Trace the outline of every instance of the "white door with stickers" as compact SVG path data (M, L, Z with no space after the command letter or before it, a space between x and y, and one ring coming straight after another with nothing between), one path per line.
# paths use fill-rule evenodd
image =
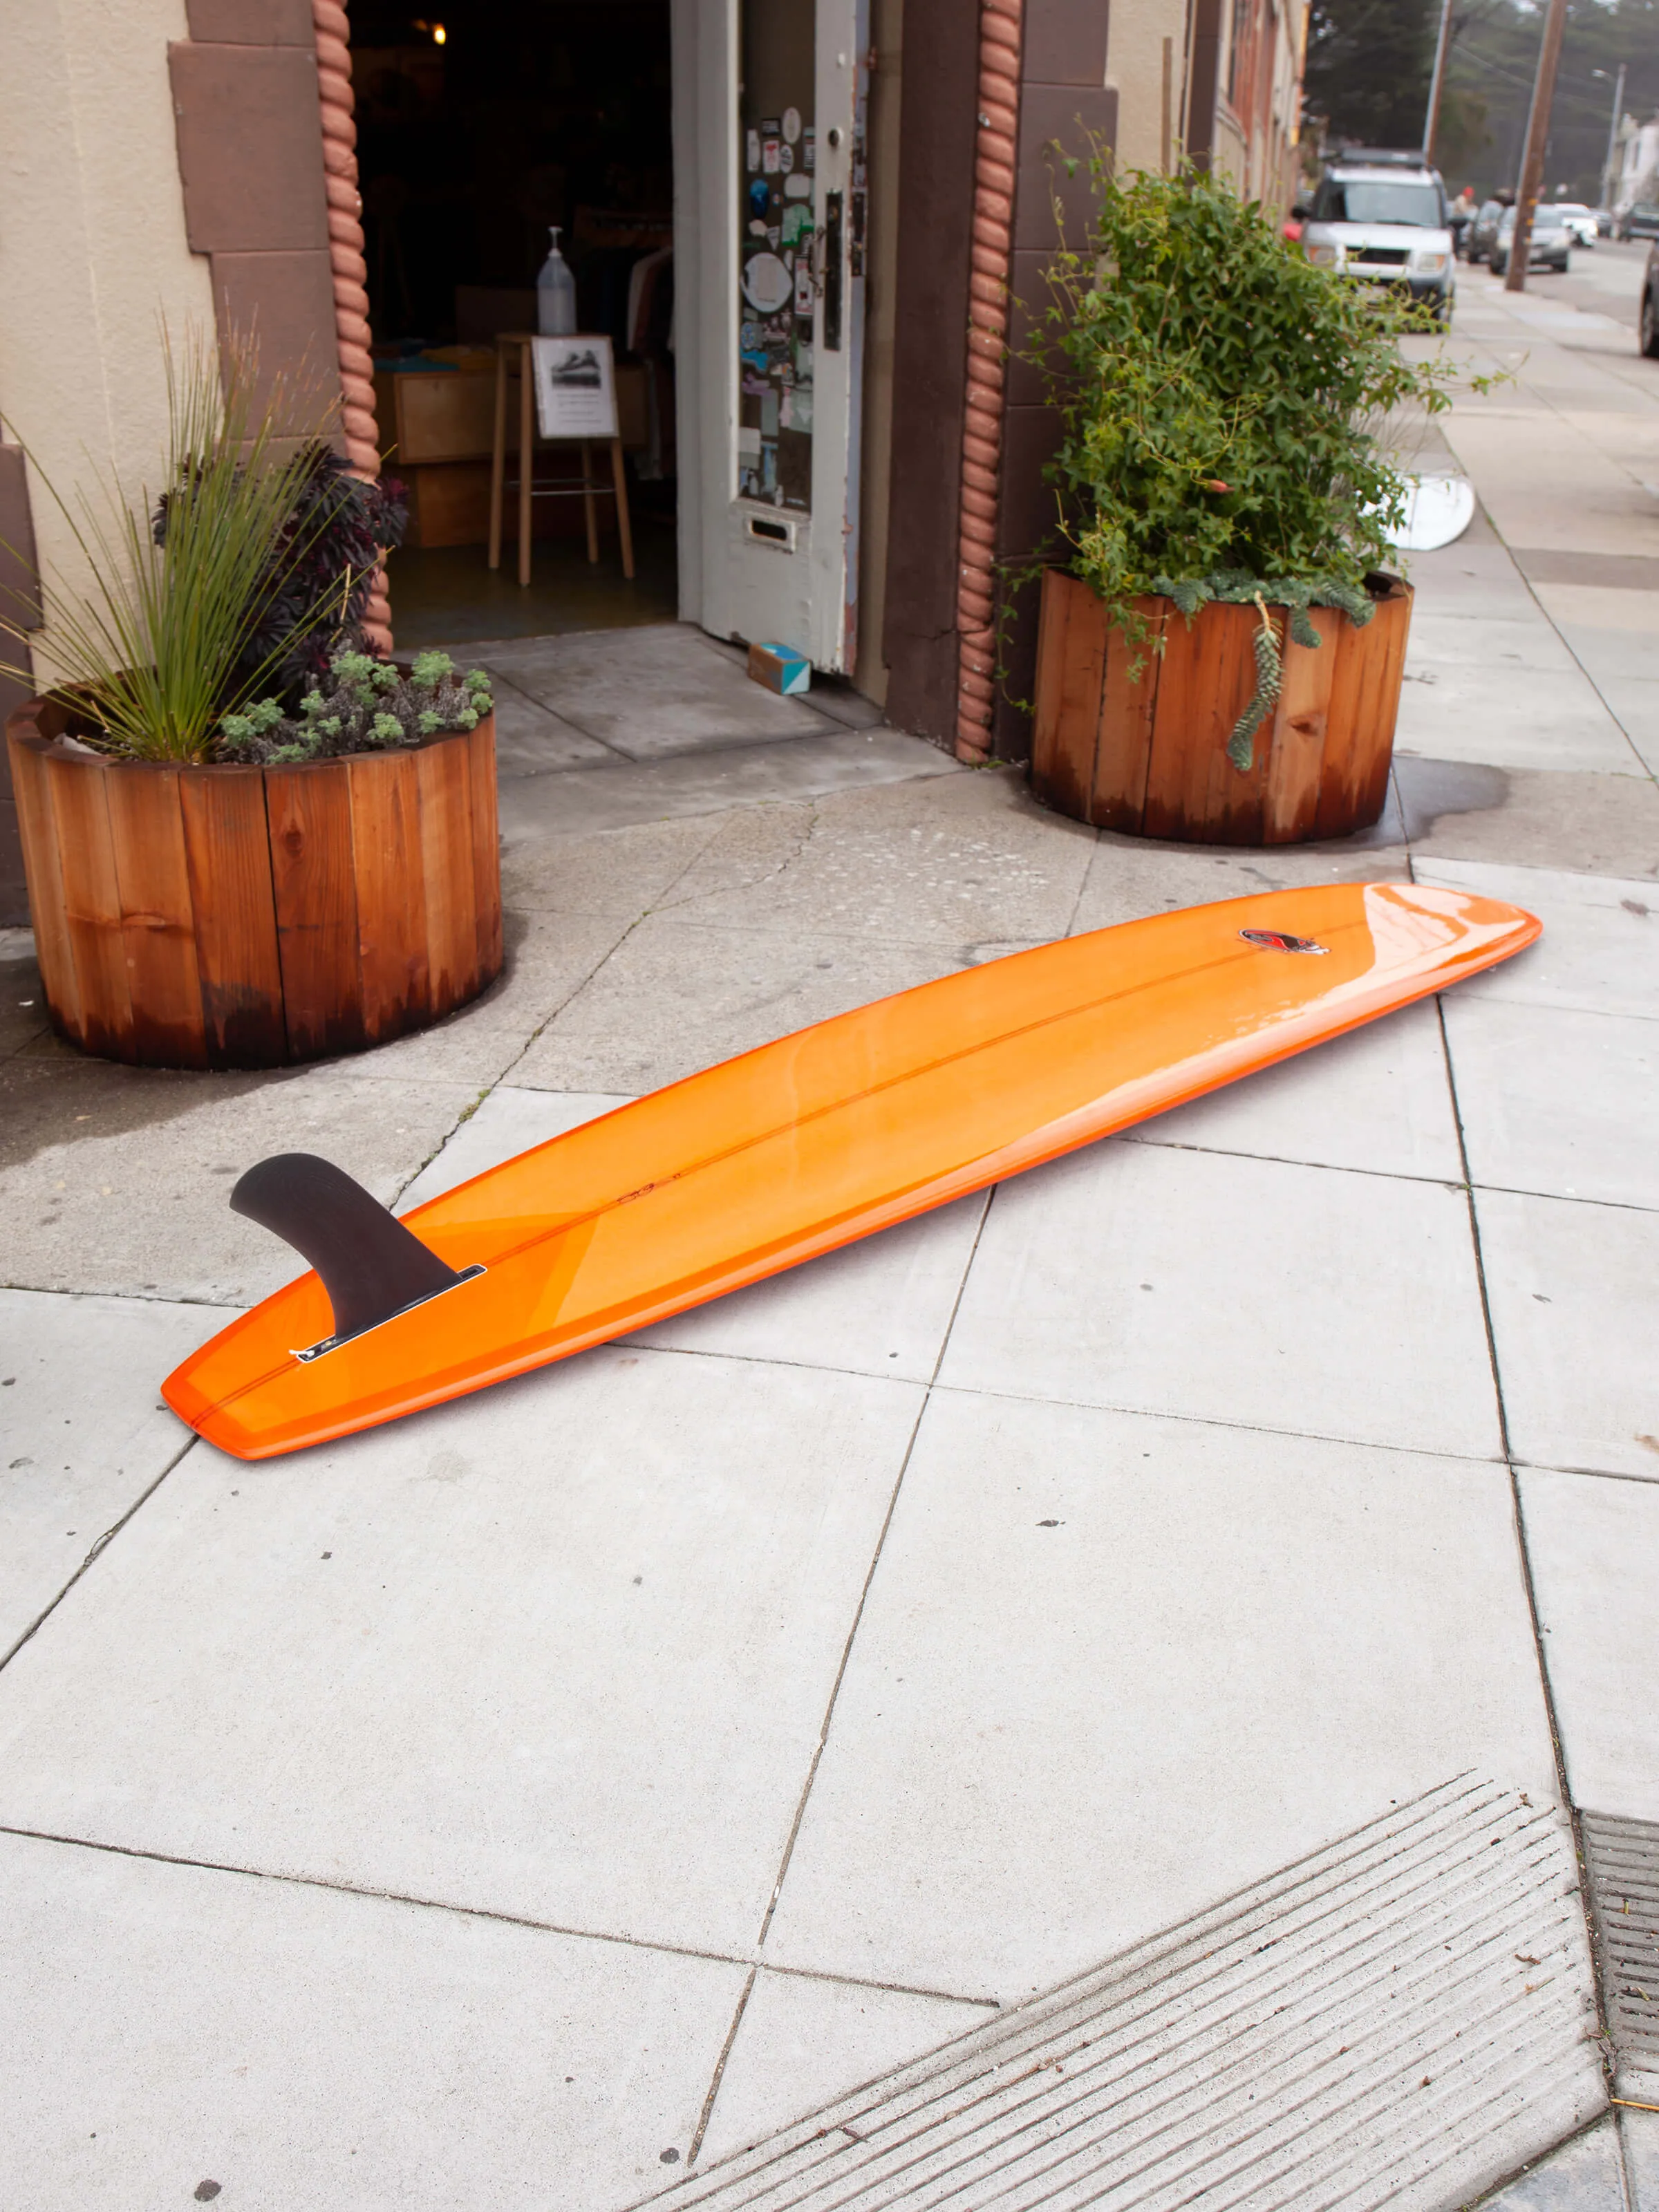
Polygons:
M674 0L676 316L681 614L719 636L790 646L827 672L849 672L856 658L860 435L867 195L866 155L867 0Z

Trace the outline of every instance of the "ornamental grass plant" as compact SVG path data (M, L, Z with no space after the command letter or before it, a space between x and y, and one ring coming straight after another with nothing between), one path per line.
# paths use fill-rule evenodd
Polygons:
M307 468L305 453L283 454L276 428L293 397L280 379L261 390L251 348L219 348L198 331L177 351L163 332L168 424L161 487L125 484L116 472L70 500L34 464L80 556L83 574L74 589L43 574L40 595L58 689L74 693L90 725L88 742L132 759L196 764L213 757L220 716L259 688L270 669L237 669L257 623L262 585L295 506ZM19 623L0 611L0 630L22 642ZM31 681L27 668L9 665L7 672ZM159 532L151 516L159 505L166 520ZM313 624L326 617L320 606L307 611Z
M253 617L231 678L233 687L245 673L253 684L271 684L289 699L325 675L339 653L360 651L366 641L362 625L381 552L401 544L408 519L404 487L394 477L368 481L352 473L346 458L318 436L298 454L292 503L255 588ZM173 500L164 497L155 515L156 543L164 546Z
M1115 178L1096 155L1092 231L1082 251L1062 251L1048 274L1051 297L1028 356L1044 373L1064 431L1050 470L1070 572L1091 586L1134 646L1149 635L1138 599L1166 596L1189 618L1209 599L1255 605L1261 616L1256 691L1233 732L1228 754L1242 770L1250 767L1255 733L1277 695L1285 622L1302 645L1319 644L1305 608L1335 605L1359 623L1370 618L1370 580L1390 555L1389 533L1403 519L1406 485L1382 438L1389 415L1407 407L1431 416L1449 406L1452 366L1407 359L1400 340L1426 325L1407 302L1311 264L1255 203L1243 202L1224 180L1192 171Z
M325 441L329 410L308 402L302 381L262 376L252 343L219 343L197 330L176 349L162 328L168 422L159 486L125 481L116 470L67 498L30 455L33 470L65 525L81 569L71 583L46 574L38 581L45 635L33 641L52 665L54 690L74 698L79 740L117 757L197 766L238 757L226 728L251 708L262 714L272 692L279 716L328 673L341 654L362 652L368 594L382 549L399 542L405 514L400 485L359 481ZM0 635L25 643L21 594L15 607L0 607ZM27 665L0 660L4 672L33 684ZM291 426L313 417L297 441Z

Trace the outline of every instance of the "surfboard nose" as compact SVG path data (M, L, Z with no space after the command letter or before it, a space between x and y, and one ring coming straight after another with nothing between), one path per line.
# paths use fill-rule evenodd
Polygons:
M230 1193L230 1207L283 1238L310 1264L323 1284L332 1310L334 1331L325 1345L311 1347L312 1354L384 1322L393 1316L465 1280L341 1168L318 1155L290 1152L268 1158L245 1172Z

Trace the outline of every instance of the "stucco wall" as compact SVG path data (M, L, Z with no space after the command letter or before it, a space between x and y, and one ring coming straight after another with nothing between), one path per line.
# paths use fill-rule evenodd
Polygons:
M1109 19L1106 83L1119 94L1115 167L1120 175L1139 169L1156 171L1163 165L1164 43L1169 42L1170 96L1170 137L1173 161L1178 161L1184 85L1188 0L1114 0Z
M128 483L157 487L166 428L166 392L157 323L163 315L176 340L193 324L210 337L215 317L208 263L187 248L167 66L167 41L187 36L184 0L15 0L0 7L0 410L60 492L69 495L113 459ZM73 587L82 569L66 522L31 469L31 501L41 564L49 578ZM34 638L37 667L46 665L49 629Z
M1241 194L1249 191L1249 151L1243 133L1237 118L1224 107L1218 112L1214 128L1211 157L1211 173L1226 179Z

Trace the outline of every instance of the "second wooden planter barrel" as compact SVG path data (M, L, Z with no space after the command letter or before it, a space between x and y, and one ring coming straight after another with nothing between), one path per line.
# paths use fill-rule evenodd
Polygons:
M1133 649L1091 586L1056 569L1043 574L1031 777L1037 795L1060 811L1103 828L1165 840L1253 846L1342 836L1375 823L1384 805L1412 603L1410 587L1394 578L1369 623L1358 627L1336 609L1313 608L1310 617L1322 641L1316 651L1285 636L1285 609L1270 609L1284 642L1283 685L1277 707L1257 731L1252 769L1242 773L1227 758L1227 739L1255 687L1253 641L1261 620L1254 605L1207 605L1189 622L1165 599L1137 601L1148 625L1146 639Z
M30 701L9 719L8 737L39 963L54 1027L92 1054L153 1066L226 1068L274 1066L362 1048L422 1027L475 997L501 969L502 953L493 718L416 747L284 767L184 767L114 760L61 742L73 720L61 700Z

